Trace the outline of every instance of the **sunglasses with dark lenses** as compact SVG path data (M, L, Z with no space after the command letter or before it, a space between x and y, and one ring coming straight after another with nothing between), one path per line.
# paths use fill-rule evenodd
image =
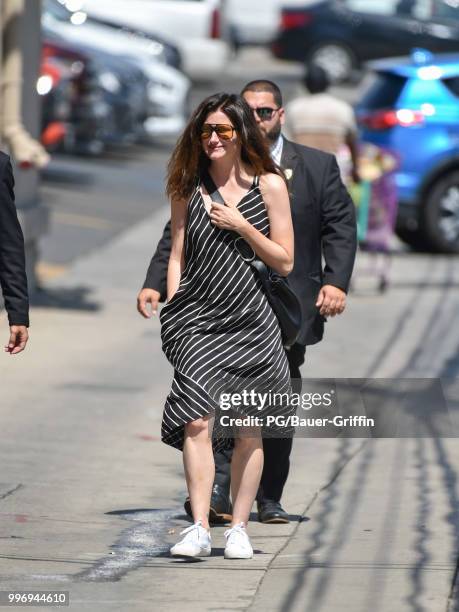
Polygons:
M235 129L234 127L228 124L212 124L206 123L202 126L201 133L201 139L209 139L212 135L214 131L220 139L225 140L230 140L233 136Z
M262 107L258 107L260 108L255 108L254 110L258 116L262 121L268 121L272 119L274 113L278 111L279 109L280 108Z

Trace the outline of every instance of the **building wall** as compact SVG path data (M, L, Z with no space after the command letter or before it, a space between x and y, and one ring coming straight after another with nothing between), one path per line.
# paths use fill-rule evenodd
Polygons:
M39 198L39 171L33 168L27 169L20 169L12 159L15 179L16 204L21 225L23 229L26 246L26 256L29 288L32 292L36 285L35 269L39 251L39 239L48 229L48 211ZM22 31L21 36L23 55L23 106L22 110L24 126L34 138L39 138L40 132L40 99L36 92L36 84L39 73L41 41L40 21L41 9L41 0L25 0L25 16L21 24Z

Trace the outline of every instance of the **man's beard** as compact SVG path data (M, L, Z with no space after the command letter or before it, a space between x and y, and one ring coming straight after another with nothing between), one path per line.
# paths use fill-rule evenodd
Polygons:
M281 133L281 124L279 120L271 129L269 132L265 131L265 136L268 141L268 144L271 145L275 143L278 139Z

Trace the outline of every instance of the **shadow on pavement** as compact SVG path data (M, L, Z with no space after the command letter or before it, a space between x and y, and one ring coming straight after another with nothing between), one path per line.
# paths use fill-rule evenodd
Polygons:
M44 183L66 186L69 185L77 185L79 189L92 188L96 182L94 174L76 168L69 164L62 167L52 164L41 172L41 176Z
M30 301L31 306L35 307L94 312L101 310L103 304L89 300L89 295L94 290L88 287L81 286L69 288L39 288L35 290L31 296Z
M439 562L433 548L433 535L441 529L434 511L439 495L439 482L432 479L432 463L440 470L440 479L448 509L442 515L443 529L446 522L450 543L448 547L457 555L459 551L459 500L457 467L448 453L443 428L438 428L436 419L430 420L423 414L423 428L429 436L397 441L397 446L388 466L387 493L378 514L382 519L372 557L363 561L340 561L340 555L348 541L359 514L359 508L370 484L371 466L383 456L376 453L375 441L367 440L359 454L354 455L355 469L352 482L344 495L337 475L349 461L349 440L340 440L336 458L330 470L331 483L321 490L315 504L310 546L304 552L290 588L281 605L282 612L301 609L305 612L318 612L328 609L330 593L336 594L338 574L334 570L370 570L365 587L362 610L376 612L381 609L387 609L387 596L391 596L391 570L406 570L409 576L408 593L404 600L403 612L425 612L425 600L429 594L426 583L426 573L438 568ZM409 536L409 561L404 562L394 557L391 545L401 524L401 511L406 490L405 470L414 470L414 476L409 475L410 486L415 489L414 495L410 492L412 510L407 527ZM459 612L459 584L454 587L454 581L458 581L458 562L450 593L445 593L445 611L448 597L451 596L449 612ZM446 560L441 564L447 572L452 561ZM308 598L303 604L306 584Z
M319 497L320 509L317 513L318 519L312 523L313 529L310 546L305 550L302 561L292 581L292 586L282 603L281 612L288 612L299 609L301 594L308 580L308 569L320 567L321 571L309 598L302 606L303 612L318 612L324 603L333 578L333 572L327 567L344 544L348 530L363 491L373 454L372 444L367 445L360 458L360 464L357 477L348 497L344 512L338 517L333 517L336 501L339 494L339 484L335 484L336 479L344 467L353 458L351 439L341 439L337 448L337 455L330 469L330 484L323 489L324 494ZM332 528L337 535L327 550L324 562L316 564L311 560L317 553L322 552L326 546L325 536Z

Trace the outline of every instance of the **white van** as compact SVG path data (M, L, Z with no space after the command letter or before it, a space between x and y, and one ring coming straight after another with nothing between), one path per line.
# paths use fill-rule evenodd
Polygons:
M228 43L221 38L221 0L84 0L83 9L91 16L153 34L160 34L175 44L180 50L183 61L183 70L191 77L197 79L211 79L220 76L229 58L230 52Z
M262 45L269 44L275 37L278 29L280 17L280 8L283 0L224 0L222 7L225 35L231 42L233 46L237 48L244 45Z

